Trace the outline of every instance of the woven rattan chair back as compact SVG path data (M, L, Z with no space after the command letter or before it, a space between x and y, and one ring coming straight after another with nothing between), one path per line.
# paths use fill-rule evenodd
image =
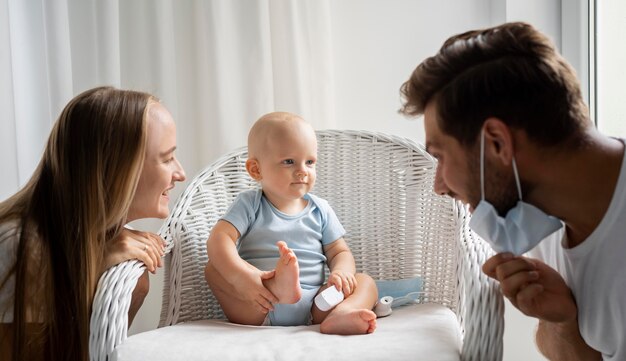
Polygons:
M345 238L354 255L357 269L381 280L422 277L424 287L420 302L435 302L449 307L454 310L457 306L456 264L459 222L454 202L433 192L435 162L420 146L406 139L367 132L345 131L318 131L318 148L317 181L313 193L325 198L334 209L347 232ZM207 262L206 241L213 226L240 192L258 186L245 171L246 149L242 148L218 160L199 174L179 199L170 217L160 232L173 248L167 261L166 274L167 279L160 325L169 325L184 321L224 317L221 309L206 284L203 271Z

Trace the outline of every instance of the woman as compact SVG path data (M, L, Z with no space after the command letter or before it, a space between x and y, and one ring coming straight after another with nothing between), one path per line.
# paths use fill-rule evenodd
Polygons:
M0 204L0 355L12 355L6 359L88 360L89 317L98 279L110 267L130 259L139 259L153 273L160 264L164 244L161 238L153 234L125 229L124 225L133 220L150 217L165 218L168 214L169 192L175 183L185 179L184 171L174 156L176 145L175 125L170 114L154 97L145 93L102 87L89 90L75 97L65 108L53 128L42 159L29 182L19 192ZM129 317L130 323L141 305L149 287L148 278L145 272L134 291Z

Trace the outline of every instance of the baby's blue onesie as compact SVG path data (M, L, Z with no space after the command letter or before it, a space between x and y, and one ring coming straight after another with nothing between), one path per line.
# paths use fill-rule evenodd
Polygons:
M345 230L327 201L311 194L305 194L304 199L308 200L307 206L297 215L288 215L275 208L263 195L261 188L240 193L222 219L232 224L241 233L237 246L240 257L261 270L273 270L279 258L279 254L276 242L283 239L298 258L302 298L297 304L275 304L275 310L269 314L270 324L285 326L310 324L311 320L310 312L313 300L319 288L325 282L324 265L326 261L322 247L333 242L345 235Z

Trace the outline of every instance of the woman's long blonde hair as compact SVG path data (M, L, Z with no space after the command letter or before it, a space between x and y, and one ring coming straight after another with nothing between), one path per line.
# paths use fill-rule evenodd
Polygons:
M41 161L29 182L16 194L0 204L0 222L16 222L20 231L16 262L10 274L15 274L14 313L12 333L13 360L45 358L51 360L87 360L90 313L98 279L102 272L106 242L118 235L124 225L143 165L146 143L146 121L148 105L155 99L147 93L100 87L83 92L69 102L54 125ZM8 276L0 284L0 290L7 281Z

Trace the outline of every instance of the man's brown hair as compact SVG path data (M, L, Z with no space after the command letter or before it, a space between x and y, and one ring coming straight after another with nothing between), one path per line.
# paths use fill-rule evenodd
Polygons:
M465 146L474 144L484 121L490 117L497 117L513 128L524 129L530 140L545 146L556 145L579 138L582 129L589 124L588 111L583 101L579 83L571 66L558 53L549 39L529 24L516 22L481 30L471 31L451 37L443 45L437 54L424 60L413 72L409 80L400 87L404 102L401 113L413 116L423 114L427 103L434 100L439 118L439 127L447 134L452 136Z

